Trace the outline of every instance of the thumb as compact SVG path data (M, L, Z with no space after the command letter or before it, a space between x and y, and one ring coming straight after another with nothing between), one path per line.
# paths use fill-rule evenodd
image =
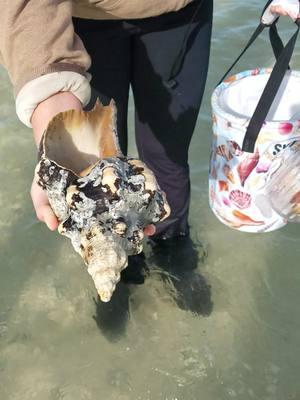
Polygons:
M59 223L49 203L48 197L41 187L40 188L34 178L31 188L31 196L34 208L36 212L37 218L41 221L45 222L47 226L51 231L57 229Z

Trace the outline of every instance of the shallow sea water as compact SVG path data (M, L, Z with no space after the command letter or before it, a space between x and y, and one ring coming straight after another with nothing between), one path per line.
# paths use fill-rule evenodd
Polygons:
M208 160L211 130L210 117L210 95L214 86L254 29L263 3L257 0L247 3L240 0L216 0L215 5L215 17L209 77L206 92L190 152L192 184L192 199L191 212L192 236L199 252L205 247L208 256L199 259L198 270L210 288L203 300L208 305L200 317L177 307L156 266L152 261L152 273L142 286L121 286L113 302L107 308L95 303L94 287L79 258L73 251L69 241L50 231L36 221L29 196L29 189L36 158L31 133L16 120L11 89L5 72L0 69L0 163L1 171L0 218L0 400L223 400L228 399L300 400L300 324L299 301L300 296L299 243L300 225L292 225L272 233L257 235L236 232L224 226L215 219L208 207L207 190ZM274 62L265 33L255 47L244 57L236 71L259 66L270 66ZM292 31L292 25L287 20L280 25L286 39ZM294 68L300 68L299 46L293 62ZM132 137L129 154L136 154Z

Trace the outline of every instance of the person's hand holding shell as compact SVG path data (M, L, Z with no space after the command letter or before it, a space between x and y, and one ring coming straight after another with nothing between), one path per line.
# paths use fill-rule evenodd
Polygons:
M93 280L102 301L109 301L120 278L121 271L128 265L128 256L140 253L143 248L144 231L151 229L151 225L162 221L170 215L170 209L164 193L160 188L153 173L141 160L124 156L120 150L116 128L116 108L112 100L108 107L97 102L93 110L89 112L72 109L55 115L49 123L40 141L39 160L36 170L37 183L46 193L51 207L59 223L58 232L71 239L74 248L82 257ZM38 210L48 207L39 196Z

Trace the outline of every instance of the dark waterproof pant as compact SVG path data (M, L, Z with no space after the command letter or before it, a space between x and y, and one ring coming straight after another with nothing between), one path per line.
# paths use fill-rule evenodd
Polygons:
M120 143L123 154L127 154L127 118L129 89L132 88L135 107L135 127L136 143L139 156L154 173L161 188L165 191L172 211L170 217L162 223L157 225L157 237L166 238L189 234L188 215L190 196L190 184L188 158L188 150L195 125L204 90L207 74L210 44L212 19L212 0L203 0L201 7L195 16L200 0L196 0L183 9L156 17L134 20L89 20L74 18L75 30L82 40L92 59L92 65L89 71L92 75L91 85L104 105L113 97L117 107L117 124ZM177 84L172 86L167 83L173 64L182 48L185 38L187 38L186 52L176 79Z

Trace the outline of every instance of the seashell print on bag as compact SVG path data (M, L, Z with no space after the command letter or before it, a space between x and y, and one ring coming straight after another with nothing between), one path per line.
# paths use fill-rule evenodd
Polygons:
M236 190L232 190L229 195L229 199L232 204L240 209L244 209L248 208L251 204L251 196L249 193L243 192L237 189Z
M259 154L257 149L255 153L247 155L242 162L238 165L237 170L240 180L242 186L244 186L246 180L254 169L258 163L259 159Z
M40 159L36 169L39 184L47 193L50 204L60 223L58 229L59 233L70 238L74 248L82 257L92 278L102 301L109 301L120 278L120 273L127 265L128 256L142 252L144 234L143 230L146 225L164 220L171 213L164 194L160 189L153 174L141 160L124 157L119 147L116 129L116 110L113 102L108 106L104 106L97 102L93 110L89 112L71 110L56 115L50 122L42 138L39 155Z

